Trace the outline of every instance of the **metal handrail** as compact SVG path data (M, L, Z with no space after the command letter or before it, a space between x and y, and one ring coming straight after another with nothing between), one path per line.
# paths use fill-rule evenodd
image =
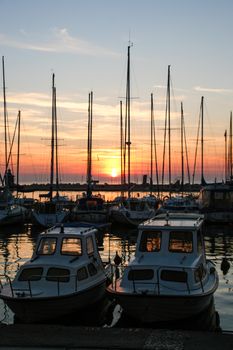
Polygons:
M8 283L10 287L12 297L14 297L16 292L22 291L23 292L29 292L30 297L34 296L33 295L32 286L32 282L38 282L42 280L47 278L47 276L33 275L30 277L32 278L24 281L21 281L27 283L28 287L26 288L13 288L11 278L7 275L5 274L1 275L0 273L0 277L4 277L6 280L6 284ZM60 283L62 283L61 278L69 276L71 278L75 277L75 282L74 280L75 285L74 286L74 291L77 292L77 284L78 279L77 278L77 274L74 274L70 275L66 275L62 276L52 275L48 277L53 278L58 280L56 281L48 281L51 282L57 282L57 294L59 297L60 293ZM4 285L3 284L1 278L0 281L0 285L1 289L2 289ZM35 277L40 277L40 280L33 280L33 278L37 278ZM66 283L68 282L63 282Z
M4 277L8 282L10 287L12 296L14 296L14 291L12 286L12 282L9 276L5 274L0 274L0 277ZM0 284L2 290L3 287L2 280L0 278Z
M161 283L161 279L159 276L161 269L166 269L187 271L191 270L194 272L197 268L198 267L193 268L195 267L172 266L168 266L162 265L164 266L158 265L154 265L155 269L156 267L156 272L157 282L153 281L154 282L149 282L145 281L132 279L133 287L133 292L136 293L136 285L141 283L151 285L155 285L155 291L157 285L157 289L158 295L160 295ZM128 267L129 267L131 271L135 269L141 269L137 266L133 267L132 266L124 265L120 265L111 264L115 269L114 281L112 281L112 288L115 287L114 289L116 290L116 284L118 279L122 277L123 273L124 270ZM204 292L204 288L203 283L202 276L199 276L199 281L202 292ZM188 279L188 277L186 283L187 289L187 291L190 295L191 291L190 285ZM116 274L116 270L119 275L117 277ZM148 266L146 265L143 267L145 268ZM174 290L176 289L174 288L170 288Z

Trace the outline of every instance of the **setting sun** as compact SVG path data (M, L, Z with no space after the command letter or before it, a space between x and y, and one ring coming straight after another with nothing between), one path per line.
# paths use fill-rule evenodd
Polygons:
M117 172L116 168L112 168L111 175L113 177L117 177Z

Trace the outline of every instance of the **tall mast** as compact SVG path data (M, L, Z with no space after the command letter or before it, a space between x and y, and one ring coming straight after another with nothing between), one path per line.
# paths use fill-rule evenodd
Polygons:
M184 131L184 121L183 108L183 104L181 101L181 189L183 193L184 179L184 151L183 147L184 139L183 141Z
M203 185L205 184L204 173L204 98L202 95L201 100L201 184Z
M153 182L153 135L154 137L153 130L153 125L154 127L153 118L154 117L153 112L154 107L153 104L153 93L151 93L151 126L150 124L151 132L151 145L150 166L150 193L152 196Z
M18 134L17 151L17 176L16 180L17 190L17 195L18 197L18 193L19 179L19 166L20 150L20 136L21 120L21 111L18 111Z
M228 160L227 153L227 131L226 129L224 134L225 146L225 183L227 182L228 176L228 163L227 158Z
M124 153L123 134L123 116L122 101L120 101L120 150L121 168L121 185L124 185L125 183L125 174L124 161L123 157Z
M92 179L92 114L93 96L93 92L91 92L90 94L89 92L88 103L88 138L87 165L87 197L90 197L92 193L91 189Z
M232 181L232 112L230 112L230 125L229 146L229 169L230 181Z
M54 172L54 144L55 126L55 74L53 74L52 77L52 115L51 134L51 159L50 178L50 191L49 196L50 194L50 200L52 200L53 194L53 190Z
M170 64L168 67L168 74L167 91L167 103L168 121L168 143L169 151L168 149L169 155L169 195L171 195L171 130L170 113Z
M54 87L54 135L55 141L54 139L55 145L55 153L56 177L56 194L58 197L59 193L59 175L58 158L58 142L57 125L57 112L56 91L56 87Z
M2 56L2 63L3 81L3 94L4 112L4 127L5 145L5 173L4 177L6 182L7 176L6 177L7 172L8 154L7 143L7 112L6 99L6 95L5 78L5 69L4 60L4 56ZM6 183L5 185L7 185Z
M131 145L130 132L131 134L130 125L130 51L131 45L128 45L127 60L127 77L126 96L126 109L127 129L127 138L126 142L128 159L128 197L130 197L130 192L131 174L130 163L131 159L130 158Z

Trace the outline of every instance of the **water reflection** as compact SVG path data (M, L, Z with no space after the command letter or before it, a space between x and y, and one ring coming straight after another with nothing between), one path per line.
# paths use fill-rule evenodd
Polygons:
M233 237L233 225L228 225L222 226L210 225L205 227L205 234L206 252L207 258L213 260L219 275L219 286L210 307L203 315L199 315L199 319L202 319L201 323L197 320L187 320L179 325L180 328L190 327L189 329L199 328L203 324L211 329L219 324L218 313L220 317L220 325L223 330L229 330L233 331L233 316L231 313L233 301L233 275L232 271ZM32 225L24 225L5 228L0 228L0 275L7 274L13 278L17 270L25 261L31 257L38 235L42 230ZM113 261L117 251L121 259L123 264L128 263L133 257L135 252L137 236L137 230L133 229L123 229L117 226L113 226L106 231L100 231L97 236L97 241L101 257L105 261ZM109 302L106 298L101 305L96 305L95 309L91 309L77 315L70 316L66 321L69 324L98 325L108 327L146 326L137 324L134 320L130 320L126 318L119 306ZM14 322L13 315L0 299L0 321L9 324ZM177 327L177 324L174 325L170 324L166 327ZM154 325L154 327L165 327L162 325ZM64 323L64 319L59 322ZM207 320L204 323L203 319Z

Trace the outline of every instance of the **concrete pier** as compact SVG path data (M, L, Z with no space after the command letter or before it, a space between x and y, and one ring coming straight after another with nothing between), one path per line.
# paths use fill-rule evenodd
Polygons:
M26 349L64 349L68 350L85 349L93 349L97 350L110 349L132 349L136 350L140 349L149 350L215 350L220 349L229 350L233 350L233 334L225 332L211 332L168 330L164 330L137 328L110 328L88 327L71 327L56 325L24 325L20 324L12 325L2 325L0 327L0 350L17 349L17 350Z

